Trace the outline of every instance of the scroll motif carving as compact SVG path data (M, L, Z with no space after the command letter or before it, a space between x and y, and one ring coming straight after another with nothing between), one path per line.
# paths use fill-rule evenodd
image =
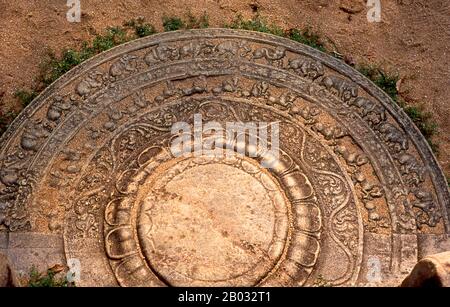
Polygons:
M365 259L380 252L376 244L383 244L383 260L395 266L402 263L403 247L414 253L431 239L416 240L419 234L440 235L447 233L449 195L440 171L425 141L415 133L412 123L398 114L372 84L326 55L314 53L296 43L258 33L211 29L162 34L125 45L86 63L58 81L23 113L0 142L0 231L43 232L51 231L63 235L67 256L75 255L90 264L106 264L106 268L98 266L99 273L122 285L310 285L322 274L334 285L364 284ZM281 159L278 170L261 169L256 160L243 157L231 160L202 161L198 159L177 160L169 151L173 123L181 121L191 124L196 112L206 120L220 122L280 122ZM212 270L199 254L184 247L195 241L200 250L207 245L195 233L206 235L217 249L204 249L216 269ZM220 205L209 207L205 200L214 196L217 203L235 204L236 211ZM56 213L49 212L55 203L59 206ZM252 225L254 231L247 231L244 225ZM246 268L237 275L235 267ZM165 253L157 256L155 250Z

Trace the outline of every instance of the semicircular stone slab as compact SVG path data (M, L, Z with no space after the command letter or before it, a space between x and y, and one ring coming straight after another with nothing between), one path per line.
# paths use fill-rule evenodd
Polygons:
M6 253L18 269L26 272L33 265L44 267L58 262L67 264L78 273L80 286L234 286L397 285L421 257L449 249L449 194L446 181L427 143L406 115L380 90L356 71L330 56L289 40L260 33L222 29L210 29L167 33L136 40L99 55L70 71L47 89L20 114L0 141L0 252ZM279 123L279 158L274 168L261 167L262 154L233 156L243 146L236 138L228 156L176 156L172 151L174 123L194 123L194 115L201 116L203 123L274 123ZM208 134L203 129L200 133L200 146L208 141Z

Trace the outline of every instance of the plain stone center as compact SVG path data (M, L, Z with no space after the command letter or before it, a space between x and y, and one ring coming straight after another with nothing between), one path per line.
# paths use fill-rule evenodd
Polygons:
M233 279L245 274L251 276L255 266L266 258L273 236L275 224L274 206L265 188L259 180L241 169L221 163L199 165L182 171L164 183L164 193L155 199L154 195L144 200L139 223L150 225L144 228L146 232L140 231L140 238L143 242L143 249L152 267L173 285L191 285L196 282L218 282ZM162 175L162 179L170 173L170 169Z

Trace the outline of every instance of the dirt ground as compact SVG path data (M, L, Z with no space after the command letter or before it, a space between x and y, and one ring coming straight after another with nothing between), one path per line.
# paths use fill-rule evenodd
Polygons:
M415 105L424 104L426 109L433 114L433 119L439 126L440 133L434 140L440 147L439 161L448 176L450 175L450 107L450 0L382 0L382 21L378 23L369 23L366 16L368 10L365 0L221 0L167 0L163 1L147 0L113 0L105 1L81 0L82 16L81 23L69 23L66 18L67 7L65 0L0 0L0 108L4 111L8 109L20 110L20 105L13 97L14 92L21 88L30 88L39 69L39 63L49 49L57 50L79 46L80 42L92 38L95 32L101 33L106 27L120 25L126 20L141 16L162 31L162 15L185 16L188 11L198 16L206 11L211 27L218 27L231 20L240 14L245 18L252 18L255 7L267 20L285 28L302 28L309 26L336 47L337 52L350 57L357 63L371 62L380 64L386 71L398 72L402 79L400 90L402 97L409 103Z

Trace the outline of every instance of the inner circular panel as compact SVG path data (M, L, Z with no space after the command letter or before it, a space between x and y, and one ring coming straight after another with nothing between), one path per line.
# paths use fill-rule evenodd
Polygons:
M137 218L138 226L138 235L145 255L152 268L160 274L166 281L175 286L200 285L208 285L238 279L246 285L256 284L270 269L275 260L268 256L274 237L275 228L277 221L275 208L269 192L260 181L250 174L239 168L222 163L214 163L192 166L185 162L174 165L166 170L152 182L152 186L145 190L146 195L141 204L141 208Z

